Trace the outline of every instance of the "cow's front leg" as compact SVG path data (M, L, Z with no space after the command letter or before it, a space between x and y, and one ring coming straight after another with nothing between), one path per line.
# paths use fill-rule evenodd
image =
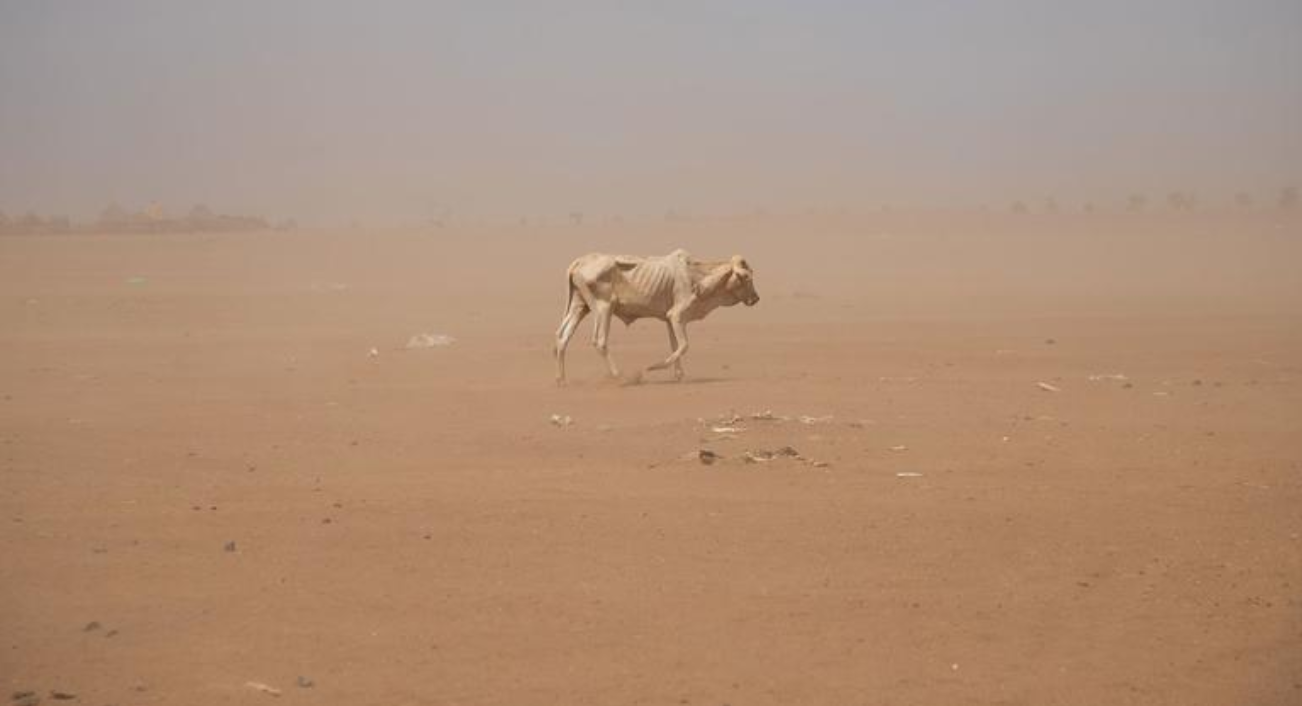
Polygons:
M619 378L619 371L609 351L608 344L608 338L613 311L612 306L608 303L600 303L594 311L595 318L593 343L606 362L610 377Z
M671 354L678 349L678 338L674 330L672 322L666 321ZM673 365L674 369L674 374L675 380L680 381L684 378L684 373L681 360L675 360Z
M669 321L671 334L674 338L675 349L666 359L647 368L647 372L664 369L674 366L677 372L680 368L680 361L687 351L689 346L685 325L678 317L672 315Z

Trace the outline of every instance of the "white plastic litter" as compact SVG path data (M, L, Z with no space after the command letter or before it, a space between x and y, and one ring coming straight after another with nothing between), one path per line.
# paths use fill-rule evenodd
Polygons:
M553 425L559 427L566 427L572 425L573 421L572 417L568 415L552 414L549 421Z
M451 346L457 340L451 336L443 334L419 333L412 336L406 344L406 349L422 349Z
M804 415L798 416L798 421L803 424L810 425L831 421L833 419L833 415L817 416L819 417Z

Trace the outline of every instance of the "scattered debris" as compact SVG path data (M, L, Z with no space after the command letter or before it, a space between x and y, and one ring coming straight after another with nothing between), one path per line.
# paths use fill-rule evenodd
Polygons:
M419 333L412 336L408 341L406 345L407 349L422 349L451 346L457 339L444 334Z
M697 452L697 457L700 462L705 465L711 465L721 458L719 455L712 451L707 449L702 449Z
M380 353L379 349L375 347L371 347L369 351L368 355L372 357L378 357Z
M83 632L92 632L98 630L103 626L97 621L92 621L83 626Z
M313 680L307 677L301 675L297 677L296 684L299 688L312 688L316 685Z
M919 379L915 376L895 377L887 376L879 376L879 382L894 382L913 383Z
M1054 345L1057 343L1056 339L1052 338L1048 338L1044 341L1046 345Z
M1163 397L1170 396L1171 393L1167 391L1156 391L1152 393L1155 396Z
M757 421L785 421L789 418L777 416L770 410L765 410L760 412L756 412L749 415L749 419Z
M1088 380L1097 382L1100 381L1119 381L1124 382L1128 380L1128 378L1125 374L1119 373L1115 373L1111 374L1093 374L1088 376Z
M269 685L258 682L250 681L245 683L245 687L267 694L271 696L278 697L282 695L281 691Z
M34 691L16 691L12 693L10 706L38 706L41 700L39 696Z
M1061 389L1049 383L1040 381L1036 385L1042 390L1056 393L1061 391Z
M77 699L77 694L73 693L56 690L51 690L49 693L50 698L54 700L73 700Z
M894 475L899 478L914 478L923 477L924 474L917 472L898 472Z
M573 424L573 420L570 415L552 414L549 421L553 425L559 427L566 427Z
M832 415L828 415L817 417L805 415L798 416L798 421L803 424L812 425L831 421L833 417Z
M889 447L889 450L893 452L903 452L908 450L908 446L900 444L902 445L897 445Z
M224 546L224 551L229 552L236 552L236 541L228 541Z
M792 458L798 460L803 460L799 452L791 446L784 446L774 450L749 450L744 452L742 459L744 463L766 462L781 458Z
M134 276L126 279L126 283L132 285L142 285L148 282L145 277L138 276Z
M711 427L711 431L718 434L732 434L744 432L745 428L730 426L715 426Z

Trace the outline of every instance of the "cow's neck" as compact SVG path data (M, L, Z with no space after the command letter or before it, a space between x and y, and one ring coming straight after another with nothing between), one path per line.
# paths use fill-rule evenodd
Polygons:
M706 291L700 286L712 277L720 274L721 269L731 264L723 262L693 262L690 270L693 281L698 290L692 302L685 311L687 320L699 320L723 304L723 298L718 290L722 286L721 282L715 286L714 291Z

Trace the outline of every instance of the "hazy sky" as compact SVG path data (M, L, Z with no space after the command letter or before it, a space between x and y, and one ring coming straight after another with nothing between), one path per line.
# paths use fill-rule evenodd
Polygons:
M1065 202L1192 188L1213 199L1238 190L1271 191L1302 180L1302 1L1194 0L1039 2L563 2L49 1L0 0L0 209L91 216L111 200L135 209L155 199L176 212L202 201L219 210L316 220L411 221L442 214L495 216L751 210L891 203L969 204L1054 195Z

